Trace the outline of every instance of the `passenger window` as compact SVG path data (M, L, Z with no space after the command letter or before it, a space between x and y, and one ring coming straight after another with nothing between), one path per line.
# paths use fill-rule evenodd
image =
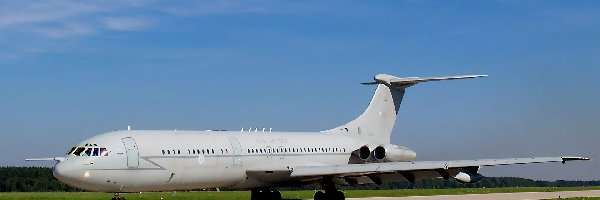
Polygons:
M177 149L178 154L181 154L179 149L178 151Z
M162 150L162 154L164 155L165 154L165 150Z
M211 149L211 153L214 154L214 149Z
M171 154L169 149L168 151L167 149L167 154Z

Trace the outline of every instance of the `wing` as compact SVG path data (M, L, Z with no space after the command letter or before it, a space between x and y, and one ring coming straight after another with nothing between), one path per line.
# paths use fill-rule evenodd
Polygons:
M343 184L355 184L391 182L405 180L413 182L417 179L430 178L442 178L449 179L449 177L455 177L461 181L460 177L456 177L459 173L464 172L468 174L482 176L476 172L480 166L509 165L516 164L543 163L550 162L562 162L563 164L567 161L580 160L589 160L589 158L579 157L536 157L532 158L519 158L497 159L467 160L443 161L427 161L405 162L376 163L360 164L354 164L331 166L298 166L293 169L290 175L293 178L309 180L321 177L332 177L338 179L336 183Z

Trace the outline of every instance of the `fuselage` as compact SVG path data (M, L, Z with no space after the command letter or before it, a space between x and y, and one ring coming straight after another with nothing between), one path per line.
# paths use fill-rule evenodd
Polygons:
M367 143L352 137L315 132L296 132L292 133L278 132L243 132L221 131L179 131L117 131L98 135L80 142L63 161L56 164L54 174L59 180L76 187L93 191L116 192L158 191L189 190L207 188L256 188L273 186L307 184L289 178L289 173L276 174L292 170L296 166L322 166L341 165L358 162L353 152Z

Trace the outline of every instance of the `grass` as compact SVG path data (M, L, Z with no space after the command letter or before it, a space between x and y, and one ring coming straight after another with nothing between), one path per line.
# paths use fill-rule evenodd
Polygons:
M600 197L579 197L575 198L562 198L560 199L567 200L600 200Z
M530 192L576 191L583 190L600 190L600 187L561 187L557 188L543 187L522 187L518 188L472 188L450 189L423 189L401 190L350 190L344 191L347 198L374 197L384 197L417 196L446 195L474 194L495 193ZM189 200L220 200L218 199L246 200L250 198L250 192L246 191L229 191L225 192L182 192L172 193L162 192L122 194L129 200L156 199ZM60 200L64 199L99 200L109 200L113 195L106 193L82 192L33 192L31 193L0 193L0 199L25 200ZM286 199L311 199L314 191L282 191L282 196ZM571 198L575 200L583 199L590 200L600 200L600 198Z

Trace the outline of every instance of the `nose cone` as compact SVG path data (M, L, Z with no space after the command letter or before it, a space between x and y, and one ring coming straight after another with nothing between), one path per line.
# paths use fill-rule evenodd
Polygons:
M55 165L53 173L54 177L63 182L67 184L72 185L74 184L77 177L76 176L78 170L73 169L73 167L69 166L70 165L63 162L60 162Z
M76 167L76 163L66 162L60 162L55 165L53 173L54 177L63 182L71 186L82 189L90 190L89 184L90 180L89 179L90 173L81 169Z

